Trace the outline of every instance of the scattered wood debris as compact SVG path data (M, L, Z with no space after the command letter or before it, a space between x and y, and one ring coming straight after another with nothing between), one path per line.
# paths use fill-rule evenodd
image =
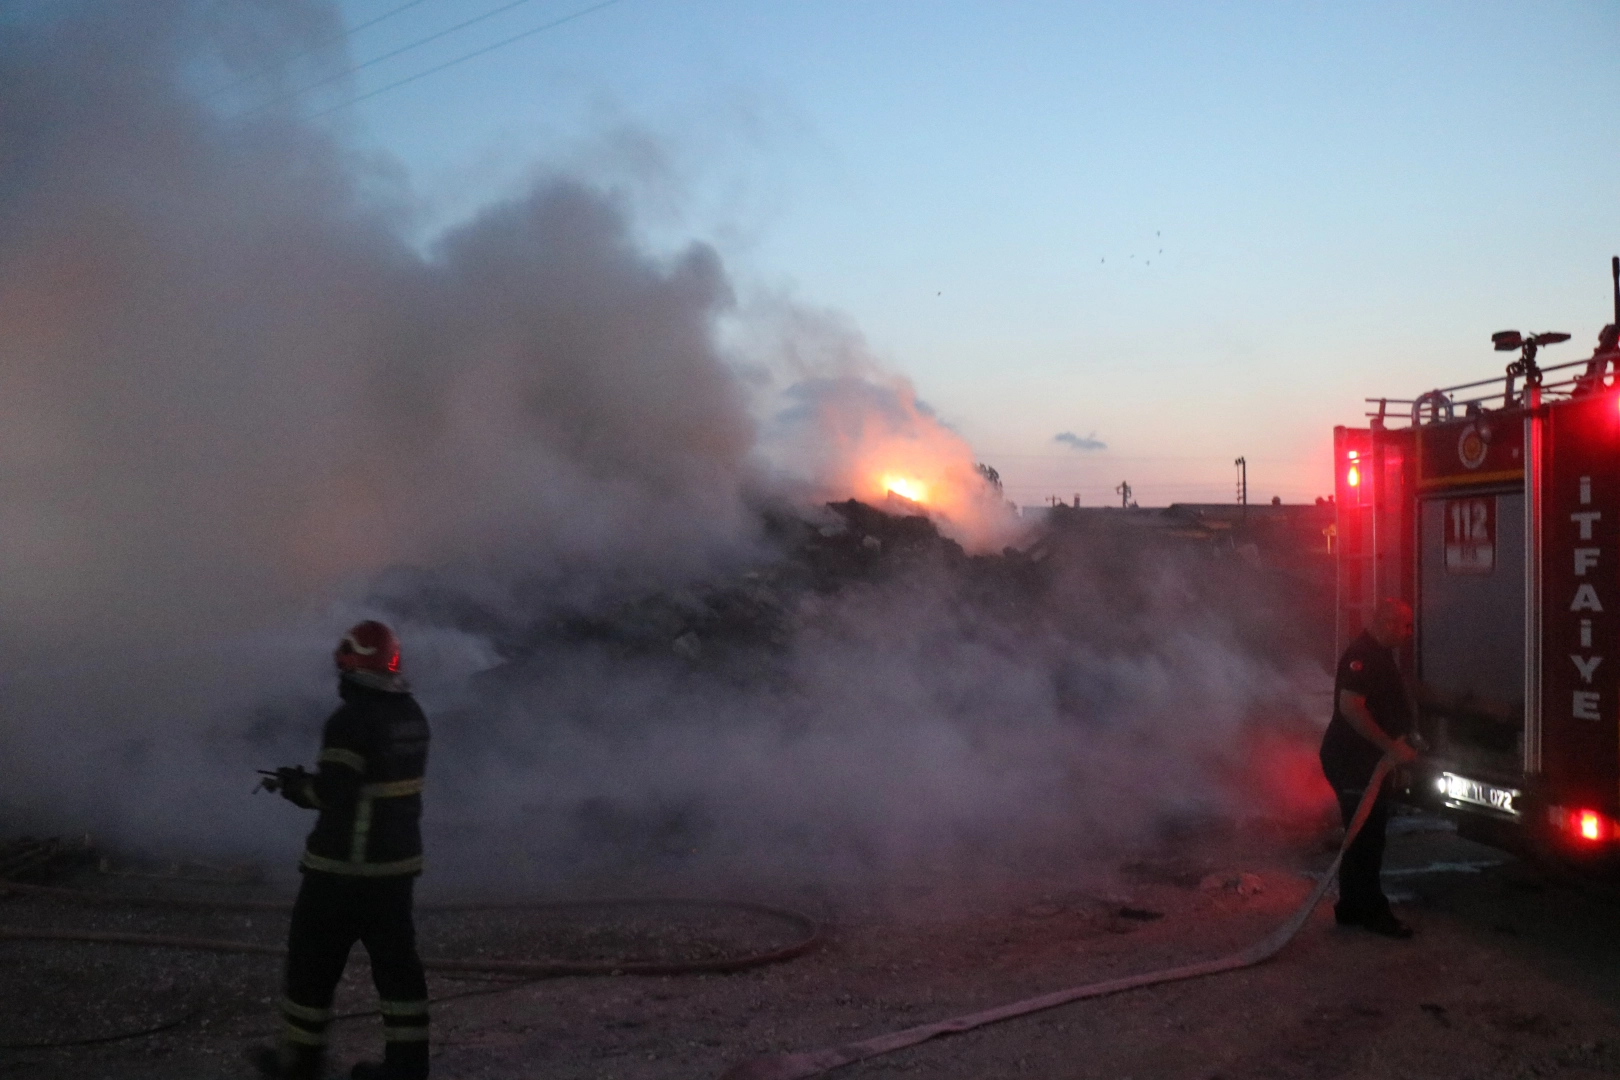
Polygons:
M37 884L52 881L94 860L94 846L89 834L73 838L24 836L0 843L0 880Z

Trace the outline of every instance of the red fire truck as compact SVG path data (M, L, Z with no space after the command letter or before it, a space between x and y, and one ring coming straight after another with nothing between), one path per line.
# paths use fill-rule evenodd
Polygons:
M1460 833L1504 847L1612 863L1620 853L1620 351L1611 325L1590 358L1541 368L1537 353L1570 335L1505 332L1494 335L1496 350L1519 352L1502 377L1430 391L1412 400L1372 399L1367 428L1335 428L1338 649L1360 633L1380 597L1403 597L1415 611L1416 634L1400 661L1422 683L1418 728L1430 750L1400 784L1407 799L1456 817ZM1616 325L1620 325L1620 263L1613 259Z

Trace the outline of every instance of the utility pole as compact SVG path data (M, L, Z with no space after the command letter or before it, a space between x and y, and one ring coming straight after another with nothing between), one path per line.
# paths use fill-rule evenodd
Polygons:
M1237 490L1237 502L1243 506L1247 506L1246 457L1241 456L1235 459L1234 464L1238 468Z

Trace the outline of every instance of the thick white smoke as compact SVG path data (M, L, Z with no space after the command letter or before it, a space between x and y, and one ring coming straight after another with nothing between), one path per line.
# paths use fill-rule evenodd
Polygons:
M254 70L300 42L271 32L332 23L323 5L261 4L178 4L59 4L0 36L0 422L0 610L11 800L71 810L81 789L106 803L194 820L194 793L217 783L211 760L152 784L69 764L114 746L150 748L119 761L139 771L289 677L288 664L307 682L334 629L332 610L388 565L426 563L513 571L587 593L608 578L667 580L698 569L748 541L741 496L753 436L741 387L713 346L713 323L731 301L716 255L702 244L660 259L637 249L625 207L606 192L560 177L451 231L425 257L407 242L385 179L330 137L271 113L241 121L215 116L183 83L224 29L237 48L251 29L271 37L239 61Z
M36 4L0 23L0 675L0 822L87 827L129 844L286 857L303 822L287 806L245 796L255 768L309 759L331 696L328 650L347 622L366 613L393 619L437 731L428 811L442 864L504 880L562 881L609 867L859 879L1082 834L1128 841L1172 809L1211 798L1257 712L1296 716L1312 671L1262 655L1173 561L1127 561L1050 578L1023 609L1000 611L1008 587L935 560L841 590L795 583L783 519L816 521L821 497L866 496L879 457L951 492L951 531L982 548L1010 536L963 443L918 405L908 385L837 365L793 368L791 346L741 360L785 374L780 393L739 377L718 328L735 314L727 271L709 246L652 254L638 241L631 202L585 177L551 176L422 247L409 241L408 199L388 168L275 109L232 119L192 87L204 78L315 64L300 50L338 25L330 5L294 0ZM713 641L721 582L754 597L753 644ZM1138 583L1128 601L1098 589L1095 575Z

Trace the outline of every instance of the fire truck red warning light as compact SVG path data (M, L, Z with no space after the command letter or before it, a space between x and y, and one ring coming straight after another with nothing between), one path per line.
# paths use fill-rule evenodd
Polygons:
M1348 486L1353 487L1359 486L1360 480L1360 473L1357 465L1352 464L1348 470L1346 477L1346 482Z
M1615 840L1620 834L1620 825L1597 810L1589 809L1567 809L1563 807L1550 807L1548 815L1555 826L1576 840L1586 843L1600 843Z

